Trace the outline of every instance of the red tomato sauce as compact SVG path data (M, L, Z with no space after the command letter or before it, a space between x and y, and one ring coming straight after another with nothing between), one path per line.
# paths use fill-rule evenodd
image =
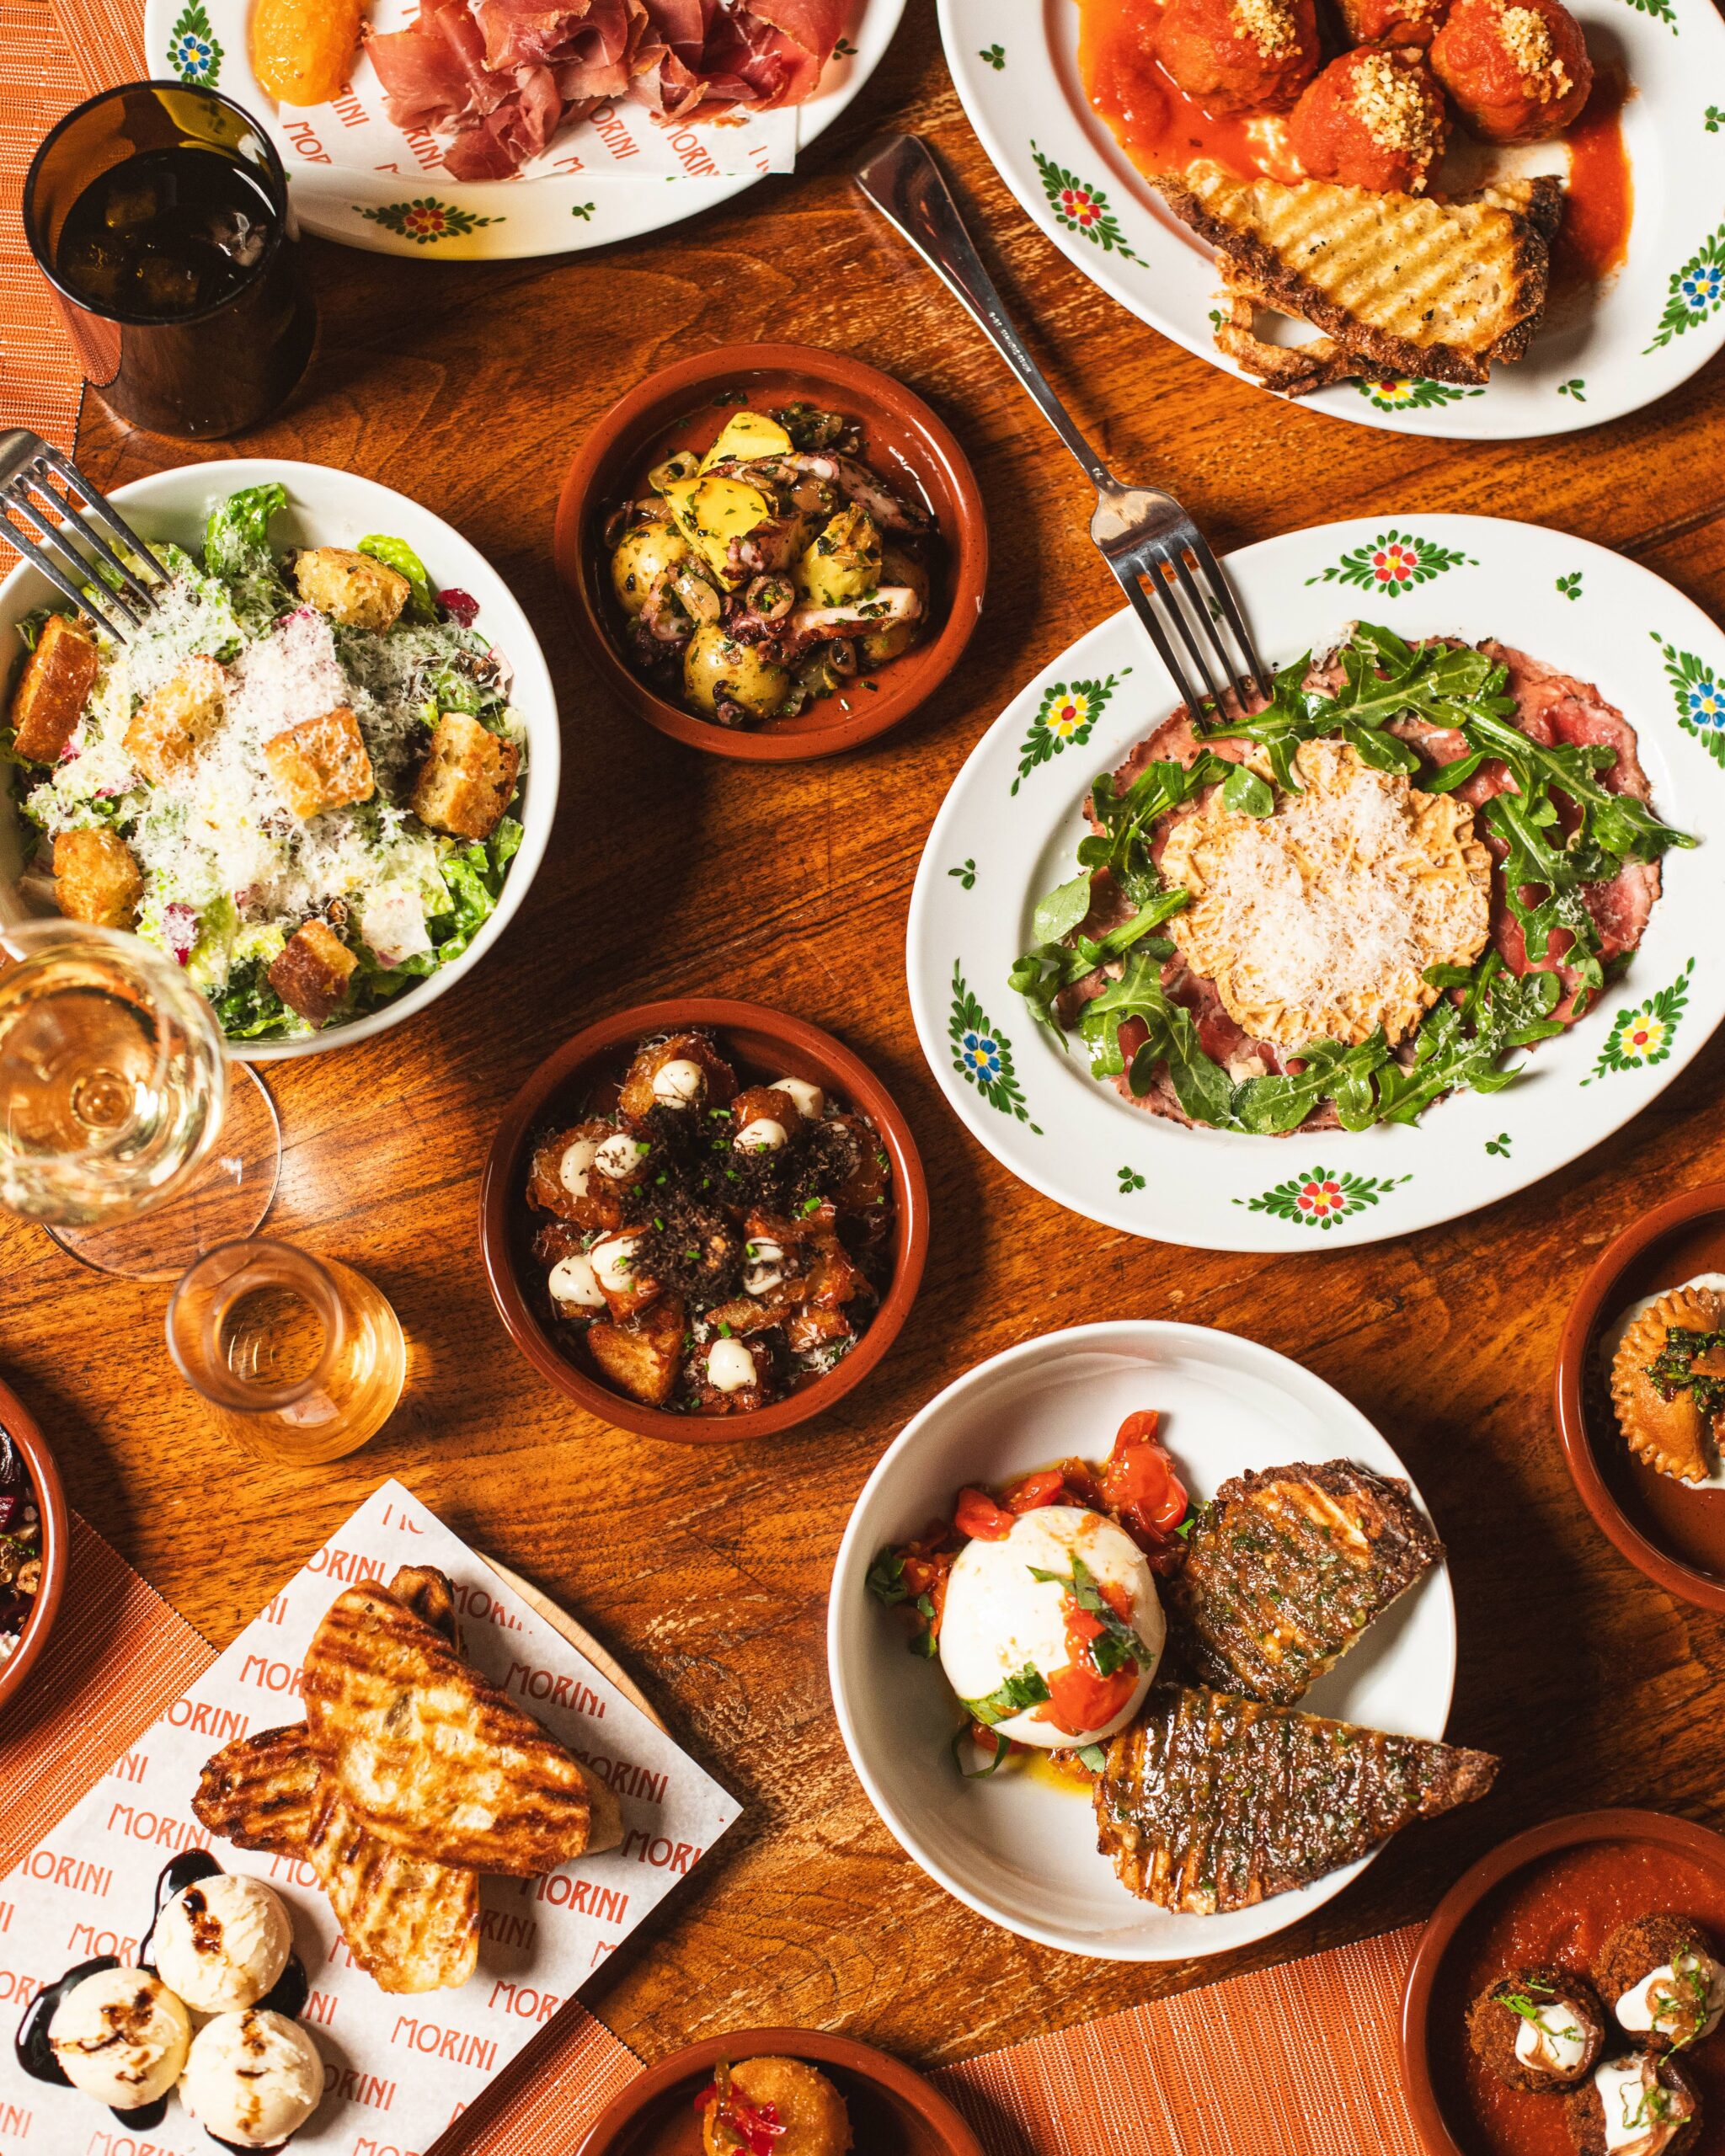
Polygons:
M1140 170L1150 173L1182 169L1199 157L1209 157L1242 179L1261 175L1292 182L1301 173L1286 144L1285 120L1210 115L1184 93L1158 63L1154 44L1163 0L1081 0L1080 77L1090 104ZM1588 105L1564 137L1571 155L1565 212L1554 252L1555 281L1565 287L1599 281L1620 266L1626 257L1632 213L1632 179L1621 131L1621 110L1631 90L1620 67L1600 67Z
M1674 1851L1645 1843L1602 1843L1559 1851L1516 1874L1463 1926L1450 1950L1433 2001L1433 2075L1453 2132L1469 2156L1574 2156L1560 2096L1511 2089L1481 2063L1466 2039L1466 2012L1477 1993L1513 1970L1544 1962L1588 1974L1607 1935L1620 1925L1657 1912L1693 1917L1719 1943L1725 1943L1725 1880ZM1696 2156L1721 2156L1725 2150L1725 2034L1716 2033L1682 2057L1701 2089L1703 2124Z

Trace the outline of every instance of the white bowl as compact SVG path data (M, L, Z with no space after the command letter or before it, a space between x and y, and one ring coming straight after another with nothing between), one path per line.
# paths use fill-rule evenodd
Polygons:
M1194 1502L1244 1471L1345 1457L1381 1475L1409 1479L1396 1454L1359 1411L1312 1373L1268 1348L1225 1332L1183 1324L1125 1320L1052 1333L1007 1351L963 1375L914 1417L880 1461L859 1496L836 1563L827 1617L830 1681L841 1734L867 1795L903 1849L933 1878L980 1915L1017 1935L1079 1955L1126 1961L1183 1961L1261 1940L1301 1920L1363 1870L1369 1858L1248 1909L1206 1917L1168 1913L1131 1897L1098 1851L1088 1796L1038 1773L961 1781L948 1748L962 1716L937 1664L910 1655L902 1612L881 1607L865 1589L874 1554L949 1516L955 1492L967 1483L998 1484L1063 1457L1104 1458L1125 1415L1152 1407ZM1453 1689L1456 1647L1454 1599L1440 1561L1307 1694L1301 1707L1393 1732L1434 1739L1443 1735Z
M404 539L423 559L435 585L467 590L479 604L478 627L514 669L510 699L527 729L526 773L517 810L524 831L495 910L458 959L410 985L376 1011L299 1040L230 1043L230 1054L241 1061L267 1064L321 1054L373 1038L410 1018L478 965L517 910L545 855L558 799L561 739L554 691L539 643L507 585L477 550L449 525L408 498L371 480L320 465L262 458L206 462L158 473L115 488L110 499L142 538L173 541L194 552L200 547L206 519L216 503L238 489L274 481L286 488L288 503L270 526L275 546L353 545L369 533L389 534ZM33 566L22 561L0 586L0 675L10 675L10 655L22 650L13 631L24 614L60 596ZM17 803L8 790L0 799L0 884L16 887L24 857Z

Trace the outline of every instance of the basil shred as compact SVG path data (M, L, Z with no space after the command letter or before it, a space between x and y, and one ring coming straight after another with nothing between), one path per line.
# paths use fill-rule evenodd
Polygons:
M1468 967L1431 967L1424 979L1444 993L1414 1034L1411 1056L1391 1050L1381 1027L1357 1047L1315 1038L1290 1058L1300 1070L1236 1081L1202 1049L1194 1015L1162 989L1162 969L1175 946L1156 931L1186 905L1186 891L1166 886L1150 852L1157 820L1208 786L1220 782L1226 806L1250 815L1273 814L1275 792L1262 778L1202 746L1192 763L1152 761L1122 793L1103 773L1092 789L1097 831L1079 842L1079 873L1044 896L1033 911L1033 946L1012 966L1008 983L1065 1053L1068 1028L1057 1007L1060 995L1103 968L1114 976L1078 1016L1076 1027L1097 1077L1126 1075L1134 1094L1146 1093L1162 1065L1183 1111L1199 1123L1257 1135L1290 1132L1327 1098L1346 1130L1414 1121L1429 1104L1451 1089L1499 1091L1521 1073L1503 1058L1564 1029L1551 1015L1562 992L1556 972L1510 973L1494 948ZM1451 792L1491 759L1506 764L1519 791L1498 794L1480 812L1486 828L1503 844L1506 899L1532 961L1544 958L1558 928L1573 938L1562 962L1578 976L1578 1012L1606 985L1598 927L1582 896L1586 885L1610 881L1628 861L1650 862L1696 841L1662 823L1645 804L1600 783L1617 755L1607 744L1541 745L1516 727L1505 669L1471 647L1411 646L1386 627L1359 622L1338 654L1345 677L1336 692L1305 687L1311 654L1277 674L1270 704L1251 718L1194 727L1200 742L1242 738L1263 749L1279 790L1299 792L1295 752L1309 739L1340 739L1371 769L1415 777L1426 792ZM1406 714L1462 734L1466 753L1434 767L1387 728ZM1104 868L1134 912L1099 938L1084 934L1094 874ZM1119 1035L1129 1018L1148 1032L1128 1067ZM1576 826L1564 834L1559 796Z

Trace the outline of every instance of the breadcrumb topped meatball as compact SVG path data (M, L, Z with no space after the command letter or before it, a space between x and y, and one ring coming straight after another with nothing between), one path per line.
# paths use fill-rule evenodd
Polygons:
M1333 61L1304 92L1290 120L1290 143L1306 172L1312 178L1384 192L1420 193L1441 157L1448 131L1442 91L1418 49L1359 48Z
M1556 1966L1536 1966L1512 1971L1486 1988L1474 2000L1468 2015L1468 2035L1473 2052L1499 2079L1511 2088L1537 2093L1571 2088L1588 2079L1605 2049L1606 2021L1599 1998L1587 1978Z
M1594 72L1579 24L1558 0L1455 0L1430 47L1431 65L1473 133L1491 141L1539 141L1557 136L1580 115L1591 90Z
M1314 0L1167 0L1156 38L1156 55L1162 66L1186 93L1213 115L1271 113L1289 110L1318 67L1321 54Z
M1684 2156L1698 2140L1701 2129L1701 2104L1696 2086L1674 2059L1637 2051L1601 2061L1587 2080L1568 2092L1564 2100L1565 2121L1578 2156Z
M1450 0L1338 0L1338 12L1349 44L1428 46L1445 19Z
M1620 2025L1642 2047L1654 2052L1685 2049L1711 2035L1725 2013L1725 1975L1707 1934L1693 1920L1678 1914L1652 1914L1618 1928L1605 1940L1595 1971L1601 1994Z

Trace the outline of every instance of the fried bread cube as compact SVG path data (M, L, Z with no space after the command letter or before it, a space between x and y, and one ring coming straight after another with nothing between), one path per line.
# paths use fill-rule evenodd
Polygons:
M59 760L75 728L99 668L99 655L95 642L62 615L52 614L45 622L37 643L22 670L11 702L10 718L16 732L16 754L28 761L51 764Z
M602 1378L628 1396L648 1405L664 1406L676 1389L682 1358L685 1311L681 1297L665 1296L625 1323L601 1321L590 1326L584 1338Z
M267 979L285 1003L313 1026L322 1027L345 999L358 960L322 920L313 918L300 927L268 970Z
M53 857L56 900L64 917L104 927L131 929L143 892L142 878L130 848L114 831L104 826L61 832L55 839Z
M376 788L372 765L353 710L339 706L316 718L302 721L264 743L263 754L275 782L295 814L304 820L323 811L369 799Z
M314 608L349 627L379 632L389 629L400 616L413 589L406 577L370 556L346 548L324 547L301 552L293 566L300 595Z
M630 1121L641 1122L656 1105L679 1110L725 1107L735 1098L738 1088L734 1070L718 1052L708 1035L690 1031L645 1044L637 1052L621 1085L618 1103L620 1113Z
M490 837L513 795L521 761L520 749L464 714L441 714L409 805L429 828L455 836L478 841Z
M163 784L195 762L206 739L226 715L227 680L224 670L212 656L199 655L189 659L164 685L142 702L127 726L124 744L136 768L154 783Z

